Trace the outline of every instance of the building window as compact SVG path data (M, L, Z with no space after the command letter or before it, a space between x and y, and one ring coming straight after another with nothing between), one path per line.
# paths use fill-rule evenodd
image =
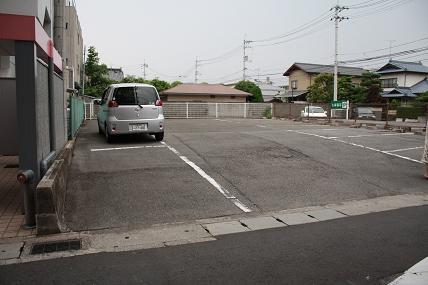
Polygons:
M397 78L390 78L388 79L381 79L381 87L384 88L392 88L397 87Z
M236 98L236 96L232 96L229 98L234 99Z
M210 99L211 98L213 99L217 97L214 95L210 95Z
M292 82L291 80L291 89L297 89L297 80L293 80Z

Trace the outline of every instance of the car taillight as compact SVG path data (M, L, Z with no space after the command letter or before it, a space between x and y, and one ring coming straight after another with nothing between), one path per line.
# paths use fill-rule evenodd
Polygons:
M161 100L157 100L155 103L155 106L163 106L163 102Z
M108 103L108 107L110 108L114 107L118 107L119 106L117 102L116 101L110 100Z

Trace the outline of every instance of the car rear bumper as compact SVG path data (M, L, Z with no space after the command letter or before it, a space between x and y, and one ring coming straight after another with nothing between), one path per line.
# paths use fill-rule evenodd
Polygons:
M159 133L164 132L164 117L162 116L157 117L159 118L153 119L127 120L118 120L114 117L110 117L107 122L107 126L108 130L111 135L133 134L144 133ZM142 124L146 127L142 130L131 130L130 125L133 124Z

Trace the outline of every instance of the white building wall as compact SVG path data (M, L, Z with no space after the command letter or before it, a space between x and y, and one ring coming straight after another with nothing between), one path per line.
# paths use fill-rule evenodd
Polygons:
M410 87L414 85L428 76L428 74L416 73L388 73L390 74L385 74L381 75L380 79L388 79L397 78L397 87ZM390 91L394 88L384 88L385 93L386 92Z

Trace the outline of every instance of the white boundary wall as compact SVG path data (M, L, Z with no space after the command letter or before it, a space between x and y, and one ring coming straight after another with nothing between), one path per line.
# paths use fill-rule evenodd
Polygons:
M163 108L165 118L183 118L187 119L196 118L263 118L268 112L272 114L273 107L273 103L164 103Z
M181 118L185 119L200 118L261 118L267 115L265 113L269 113L273 116L273 103L164 103L163 108L165 118ZM99 107L98 105L94 105L93 102L85 102L85 119L87 120L96 119Z

